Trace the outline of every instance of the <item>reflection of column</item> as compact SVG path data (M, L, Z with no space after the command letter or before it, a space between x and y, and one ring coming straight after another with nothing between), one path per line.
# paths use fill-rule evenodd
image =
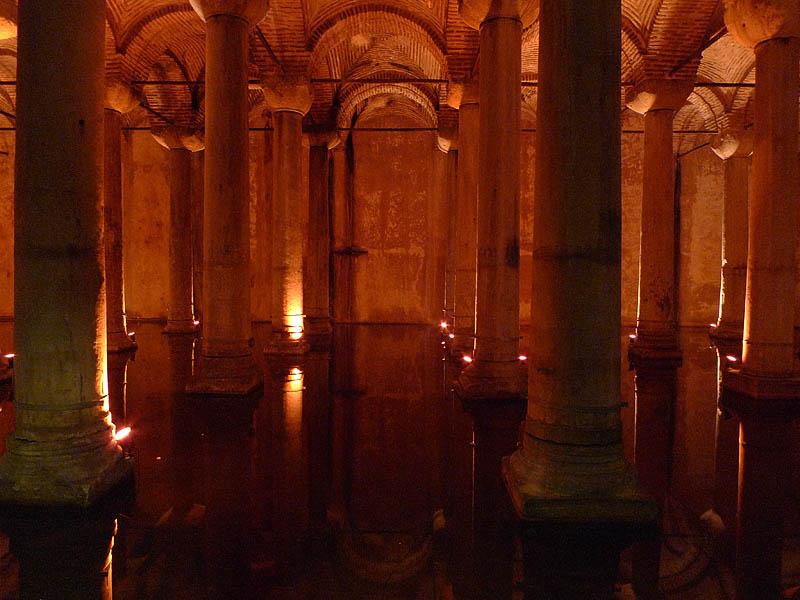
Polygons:
M533 248L531 336L534 340L529 358L528 408L523 447L503 462L503 470L509 492L522 522L526 598L612 598L619 551L647 529L654 529L657 513L655 505L639 490L623 458L620 407L620 289L621 157L619 127L620 2L547 1L541 4L538 100L538 118ZM575 88L592 101L591 110L569 95ZM586 69L586 64L603 64L603 69Z
M340 142L337 132L332 132L318 132L309 134L310 151L309 166L309 210L308 233L308 251L306 275L306 329L314 344L326 345L330 343L331 328L329 279L331 239L329 181L329 151Z
M202 149L202 143L191 129L173 127L152 129L152 136L169 151L170 171L170 202L169 283L168 318L164 333L193 333L195 329L193 307L192 264L191 171L191 153Z
M754 135L749 201L747 275L741 369L730 369L724 373L722 405L740 418L739 478L736 553L736 599L741 600L781 597L781 559L789 454L788 436L792 421L800 416L800 383L794 371L793 323L796 270L798 171L798 128L797 91L800 54L800 22L797 17L797 2L788 0L765 3L753 0L726 3L725 20L729 30L739 43L754 48L757 73L753 107Z
M461 85L451 85L448 103L459 110L459 140L457 186L457 204L454 242L455 264L454 302L454 331L453 348L471 356L474 349L477 258L478 161L479 137L479 99L478 88L475 82Z
M105 3L100 0L22 4L19 14L15 196L15 327L15 433L7 438L6 452L0 460L0 500L27 504L89 505L131 472L114 438L106 400L106 319L102 198L103 151L104 37Z
M474 359L461 374L457 387L459 395L476 398L524 397L522 370L519 361L519 234L521 82L521 52L523 17L528 18L538 4L529 0L517 0L502 2L468 0L460 3L461 12L467 23L480 28L481 75L479 84L480 102L478 204L478 264L476 308L476 334Z
M190 388L193 393L236 394L244 395L263 385L263 377L252 356L249 266L250 244L249 224L248 137L248 63L247 56L249 27L264 18L268 0L246 0L225 3L214 0L192 0L192 6L206 22L206 91L204 224L203 317L201 343Z
M107 332L107 349L109 353L127 351L136 348L136 343L129 338L126 327L124 294L122 210L122 162L121 157L122 115L134 109L140 104L128 87L116 81L106 81L106 104L104 112L104 226Z
M718 405L721 399L722 387L722 377L732 355L737 361L741 360L747 265L748 192L750 157L752 153L752 130L726 130L713 138L711 147L724 163L724 210L722 228L722 259L720 305L718 322L709 330L709 337L717 352L719 380L718 389ZM715 468L713 510L720 516L731 541L733 534L733 524L736 518L738 467L738 441L739 421L720 408L717 413L715 444Z
M273 144L272 233L273 237L272 256L272 287L273 309L272 323L273 339L265 351L271 353L305 353L309 348L304 339L303 254L303 219L300 213L303 206L303 172L302 117L311 107L313 97L309 80L287 76L280 79L271 79L264 83L263 90L267 104L272 111L273 133Z

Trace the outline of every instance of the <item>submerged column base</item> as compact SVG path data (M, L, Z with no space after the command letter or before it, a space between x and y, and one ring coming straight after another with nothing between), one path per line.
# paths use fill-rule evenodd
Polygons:
M527 398L527 368L517 359L512 361L499 361L477 360L466 367L459 377L454 387L456 395L465 403L492 399L505 400L523 399Z
M106 430L76 442L65 443L64 441L40 442L17 439L12 432L7 439L7 449L0 462L0 505L8 506L71 507L84 508L95 504L107 493L125 481L133 478L133 460L125 456L121 448ZM98 441L96 437L107 438L106 442Z
M117 332L109 332L107 335L107 352L109 353L130 352L138 348L137 342L133 341L127 332L123 331L119 331Z
M194 320L168 320L166 326L161 332L165 334L194 334L199 330L199 326L195 324Z
M263 388L264 380L262 371L255 362L251 354L235 356L207 356L201 355L195 359L194 372L191 380L186 390L189 395L235 396L245 396Z
M290 333L285 331L274 331L268 344L264 349L264 354L277 355L298 355L307 353L310 349L309 343L306 341L305 336L298 339L292 338Z
M608 453L598 453L595 446L580 447L557 444L537 440L535 460L524 456L522 450L503 460L503 475L508 492L520 521L525 577L525 600L561 598L587 600L612 599L620 551L638 540L658 538L659 511L655 501L640 488L627 464L621 458L621 452L611 446Z

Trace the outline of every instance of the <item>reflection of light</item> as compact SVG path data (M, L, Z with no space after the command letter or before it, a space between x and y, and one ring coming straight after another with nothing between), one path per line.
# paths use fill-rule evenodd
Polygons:
M197 326L200 324L200 321L195 319L194 321L193 319L193 323L196 327Z
M628 336L630 340L635 340L636 338L636 334L629 334L629 336Z
M440 326L442 329L446 329L448 327L448 323L444 321L443 320L440 324Z
M519 357L518 357L520 361L524 361L527 360L527 356L523 355L519 355Z
M469 363L473 362L473 358L467 355L464 355L463 357L463 361Z
M455 334L452 333L447 336L451 339L454 339L455 338Z
M736 356L732 355L728 355L727 354L726 359L731 362L735 362L738 360Z
M131 433L131 429L130 427L126 427L116 432L114 436L115 440L119 441L127 437Z
M291 332L290 334L290 338L293 340L297 340L301 339L303 335L302 332Z
M283 388L285 392L302 392L304 376L302 371L299 367L295 367L290 370L288 375L286 376Z
M714 323L712 323L708 325L712 328L716 328L718 326Z

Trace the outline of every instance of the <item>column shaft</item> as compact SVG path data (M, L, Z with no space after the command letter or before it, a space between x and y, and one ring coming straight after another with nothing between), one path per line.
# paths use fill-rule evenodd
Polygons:
M303 269L303 219L301 215L303 192L302 162L303 158L302 133L302 114L289 111L274 111L273 116L273 168L272 255L273 343L267 348L268 352L302 353L308 350L308 346L303 340L304 324Z
M191 153L188 149L174 148L169 150L170 170L170 224L169 253L170 259L168 320L165 333L189 333L195 331L192 303L192 280L191 175Z
M190 389L197 393L245 394L263 384L263 378L253 359L250 347L251 331L249 264L248 102L247 62L248 24L243 18L215 13L206 20L206 68L205 179L203 240L204 244L202 332L200 355Z
M456 215L455 256L455 267L454 348L471 355L474 349L476 296L477 292L477 232L479 131L480 123L478 102L472 102L459 106L459 125L458 200Z
M105 108L104 113L104 230L107 336L108 352L117 352L126 351L136 348L136 344L127 336L124 298L122 211L122 166L121 162L122 114L116 110Z
M445 320L453 327L456 303L455 294L456 272L456 246L458 203L458 182L459 154L458 150L451 149L448 153L447 158L446 216L447 222L447 233L445 267L445 293L444 312Z
M204 201L204 185L203 180L205 151L200 151L192 154L191 208L192 222L191 226L192 246L192 294L195 317L202 322L202 302L203 252L203 223Z
M748 199L750 158L737 156L726 159L724 166L724 210L722 240L722 270L719 319L717 325L717 335L734 338L741 342L744 316L747 269L748 231Z
M6 452L0 461L0 501L41 505L88 505L129 473L129 467L115 441L107 407L106 384L106 310L104 280L103 197L104 2L100 0L67 0L57 4L26 2L19 7L16 168L15 181L15 431L7 441Z
M309 180L308 267L306 281L307 296L306 301L307 325L309 336L325 336L331 334L330 311L330 292L329 288L330 272L330 249L331 239L329 185L329 151L327 145L312 145L310 149Z

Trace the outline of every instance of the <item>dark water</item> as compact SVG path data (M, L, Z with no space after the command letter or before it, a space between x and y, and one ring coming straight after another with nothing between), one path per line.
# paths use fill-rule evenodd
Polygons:
M490 586L486 581L475 582L474 504L491 502L499 487L498 472L476 494L472 422L449 392L449 381L458 371L444 356L440 329L420 326L337 326L331 352L313 352L295 359L257 356L265 372L265 391L254 397L199 400L183 393L191 371L193 338L160 334L160 324L140 324L135 328L139 349L132 361L111 357L109 364L110 403L117 427L130 426L134 433L123 444L135 458L135 503L105 508L81 518L5 527L12 539L1 538L0 598L167 598L395 598L432 599L475 596L474 589ZM513 545L496 568L499 583L511 592ZM257 349L267 331L257 331Z

